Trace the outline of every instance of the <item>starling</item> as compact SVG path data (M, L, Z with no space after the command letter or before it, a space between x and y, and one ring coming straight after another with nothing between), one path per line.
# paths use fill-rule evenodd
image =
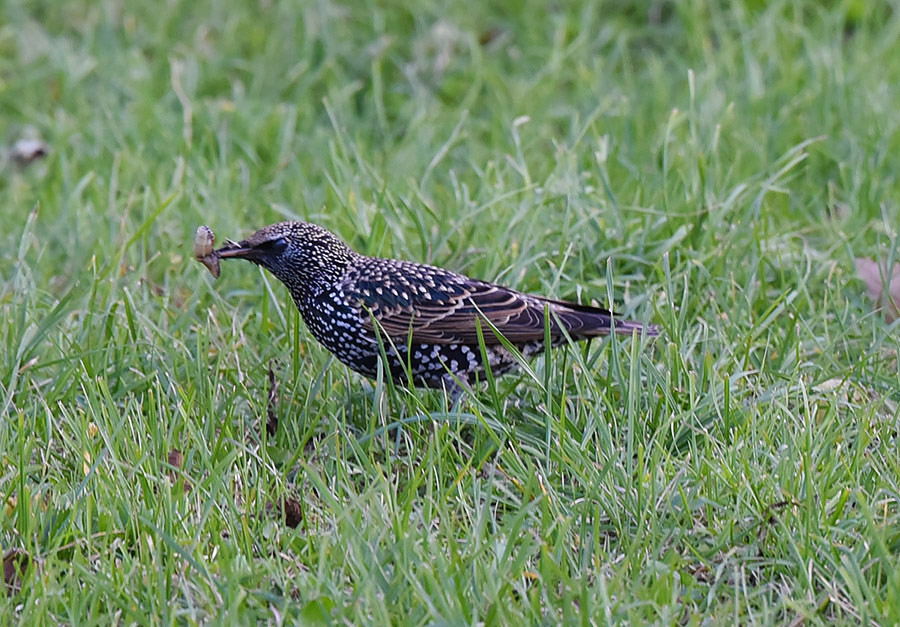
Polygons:
M608 310L526 294L437 267L405 261L370 257L355 252L334 234L315 224L293 221L268 225L241 242L230 242L212 253L218 270L218 259L245 259L265 268L287 287L307 326L315 338L352 370L371 378L375 377L383 347L393 381L403 385L411 380L416 385L449 390L455 397L484 374L485 356L493 375L499 376L515 368L516 360L497 337L497 331L527 358L546 349L545 326L549 324L550 344L556 346L565 343L567 335L577 341L616 332L627 336L637 331L657 336L658 327L619 318ZM479 341L479 317L484 350Z

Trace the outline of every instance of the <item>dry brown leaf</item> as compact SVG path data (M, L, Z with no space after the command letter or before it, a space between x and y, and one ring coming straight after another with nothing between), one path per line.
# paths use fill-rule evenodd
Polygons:
M173 484L176 483L184 462L184 454L178 449L172 449L168 455L167 461L173 468L168 474L170 479ZM188 492L192 489L192 485L186 477L184 480L184 491Z
M303 511L300 502L290 497L286 497L281 502L270 502L266 510L270 513L283 514L286 526L293 528L299 526L303 519Z
M866 292L875 305L876 309L884 309L885 315L888 322L892 322L900 316L900 263L896 263L889 270L884 262L878 262L865 258L856 258L855 262L857 273L866 285Z
M284 502L285 521L287 526L291 528L295 528L302 522L303 514L302 508L299 502L288 497Z
M31 562L31 558L27 552L21 549L10 549L3 557L3 576L6 587L9 594L17 594L21 589L23 580L26 572Z
M183 453L178 449L172 449L168 455L167 462L176 469L181 469L184 459Z

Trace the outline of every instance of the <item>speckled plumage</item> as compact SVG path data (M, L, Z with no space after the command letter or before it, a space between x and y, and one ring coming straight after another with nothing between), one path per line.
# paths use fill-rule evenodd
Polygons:
M467 386L484 374L482 353L479 345L477 317L490 322L480 324L491 372L499 377L517 364L490 327L494 327L526 357L545 349L545 308L549 313L551 345L565 343L564 331L576 341L614 332L631 335L635 330L657 335L657 327L620 319L605 309L542 298L471 278L440 268L406 261L369 257L356 253L332 233L317 225L296 221L265 226L245 240L229 244L215 252L222 258L242 258L263 266L287 286L311 334L346 365L367 377L376 377L382 342L392 377L400 384L408 383L410 373L414 384L458 391L458 382Z

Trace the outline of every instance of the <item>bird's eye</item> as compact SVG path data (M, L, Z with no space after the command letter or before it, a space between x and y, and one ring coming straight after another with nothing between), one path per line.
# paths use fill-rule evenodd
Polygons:
M267 252L274 253L281 253L287 248L288 244L286 238L280 237L275 239L263 241L256 247Z

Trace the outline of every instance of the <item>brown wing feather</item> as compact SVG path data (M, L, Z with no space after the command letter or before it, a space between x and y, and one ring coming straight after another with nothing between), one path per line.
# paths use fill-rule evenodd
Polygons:
M363 303L370 311L384 332L405 342L412 332L412 342L475 344L478 340L476 321L478 315L487 320L510 342L517 344L544 339L545 307L549 307L551 335L557 337L562 335L559 322L572 337L587 337L607 334L610 329L611 313L603 309L541 298L487 283L467 279L460 289L437 298L432 294L427 298L415 293L405 302L388 304L380 299L368 299ZM496 344L500 341L487 325L482 322L482 332L486 345ZM366 329L373 330L371 318L365 322Z

